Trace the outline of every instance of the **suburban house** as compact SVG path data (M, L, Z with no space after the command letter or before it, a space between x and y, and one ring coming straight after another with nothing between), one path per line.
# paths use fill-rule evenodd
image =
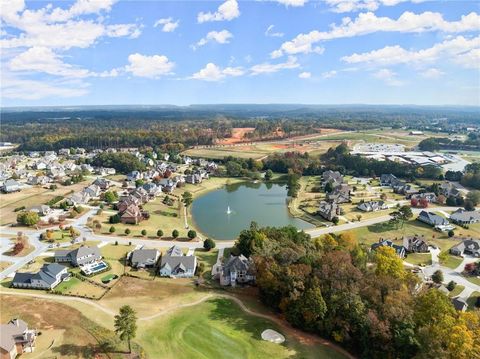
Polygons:
M388 209L388 206L382 201L370 201L366 202L363 202L358 205L357 208L362 211L367 212L373 212Z
M102 190L107 190L111 185L111 181L108 180L103 178L97 178L92 184L99 187Z
M418 220L434 227L442 227L449 226L449 221L446 219L432 212L423 211L422 210L417 218L417 220Z
M454 307L457 311L465 312L467 310L468 306L468 305L466 302L466 301L459 297L456 297L451 300L451 301Z
M332 192L328 193L327 193L326 197L328 201L335 202L339 204L343 203L347 203L350 202L350 189L348 185L349 184L347 184L342 183L335 186Z
M78 248L73 250L63 250L55 251L54 258L55 262L60 263L69 263L73 266L80 266L100 260L102 257L99 248L95 246L90 247L88 246L82 246Z
M146 183L148 184L144 184L142 187L149 196L153 198L154 197L158 196L162 193L161 186L159 186L154 183Z
M128 174L127 175L127 180L130 181L135 181L143 178L141 172L137 171L133 171Z
M480 240L474 239L466 239L449 249L450 254L457 256L462 256L462 254L472 255L472 256L476 257L480 257Z
M457 189L453 183L449 182L445 182L440 185L439 190L440 194L444 195L446 197L457 197L461 196L461 192Z
M191 184L197 184L202 182L202 177L200 173L193 173L195 174L186 175L185 178L185 182Z
M81 192L77 192L71 195L67 200L69 204L76 205L83 204L87 204L91 198L91 196L87 193L83 191Z
M321 201L319 204L318 214L328 221L332 221L334 217L338 216L340 213L340 208L336 202L331 202Z
M101 188L98 186L94 184L92 184L84 189L83 192L88 194L90 197L94 198L99 197L101 192Z
M394 175L392 174L382 174L380 178L380 182L381 186L388 187L394 187L392 186L399 184L397 183L401 181Z
M8 179L3 183L2 190L5 193L11 193L20 191L20 183L13 179Z
M135 268L139 268L154 267L159 259L160 254L158 250L154 249L138 249L133 251L128 254L128 258L131 266Z
M434 192L430 192L428 193L423 193L413 194L410 198L418 201L425 200L429 203L433 203L437 202L437 197Z
M37 335L36 331L32 329L29 329L27 323L20 319L13 319L6 324L0 324L0 359L13 359L24 353L32 353L35 349L35 343Z
M197 264L197 259L194 255L188 256L183 255L181 248L177 246L172 246L161 258L159 273L161 276L176 277L184 277L186 278L194 276Z
M52 209L47 205L38 205L40 206L35 206L30 208L29 211L38 213L40 217L41 216L45 216L52 213Z
M428 244L423 236L415 236L411 237L403 237L403 247L405 247L406 251L410 253L424 253L429 252Z
M144 214L138 206L134 204L130 204L121 214L120 217L121 223L126 224L137 224L141 222L144 218Z
M339 171L334 171L328 170L322 173L323 180L323 185L326 185L327 183L331 183L333 187L335 187L343 183L343 177Z
M419 193L419 190L411 185L403 182L399 182L398 184L393 187L394 194L395 193L405 195L407 199L411 198L414 195Z
M480 222L480 212L476 211L467 211L462 208L460 208L454 212L450 215L450 219L455 223L461 225L466 225Z
M253 265L253 261L249 259L242 255L236 256L231 255L230 257L219 270L219 280L221 285L226 286L230 285L233 287L235 287L237 283L242 284L255 282L255 274Z
M137 206L141 204L140 200L136 197L132 196L128 196L127 198L121 199L117 205L117 208L120 213L125 212L129 205L135 205Z
M401 258L405 258L406 252L405 247L402 245L398 245L394 244L391 240L384 240L380 239L379 242L375 243L371 245L371 250L374 251L378 248L383 246L387 246L393 248L398 256Z
M32 185L44 185L52 181L51 180L49 177L45 176L32 176L27 179L27 184Z
M67 271L67 267L55 263L49 264L44 264L38 272L34 273L32 272L16 273L12 281L12 286L16 288L43 289L49 290L54 288L62 281L69 276Z

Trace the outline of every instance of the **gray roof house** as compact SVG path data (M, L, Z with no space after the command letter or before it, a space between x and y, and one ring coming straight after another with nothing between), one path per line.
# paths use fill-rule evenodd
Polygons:
M38 205L40 206L35 206L30 208L29 211L38 213L41 216L45 216L51 213L52 211L52 209L47 205Z
M7 179L4 183L2 187L2 191L5 193L10 193L20 191L20 183L13 179Z
M462 208L460 208L454 212L450 215L450 219L455 223L463 225L476 223L480 221L480 212L476 211L467 211Z
M161 258L159 273L161 276L174 277L181 277L188 278L194 276L197 264L197 260L194 255L190 256L184 256L182 250L177 246L172 246Z
M403 245L408 253L424 253L429 252L428 244L424 237L422 236L413 236L411 237L403 237Z
M20 319L13 319L6 324L0 324L0 358L4 359L13 359L24 353L30 353L34 351L36 338L37 335L35 330L29 329L27 323Z
M461 299L463 298L456 297L451 300L451 301L454 307L457 311L465 312L467 310L468 306L468 305L465 300Z
M449 182L445 182L441 184L439 189L440 193L441 194L442 194L446 197L451 197L449 196L457 197L461 196L461 192L457 189L453 183Z
M358 209L363 211L366 212L373 212L388 209L388 207L385 203L384 201L367 201L369 202L364 202L359 204L357 207Z
M334 171L328 170L322 173L323 180L323 186L327 183L331 183L334 187L343 183L343 177L339 171Z
M458 256L462 256L462 254L466 254L471 255L475 257L480 257L480 240L472 239L466 239L449 249L450 254Z
M383 246L387 246L393 248L398 256L401 258L405 258L406 252L405 247L402 245L398 245L394 244L391 240L384 240L380 239L379 242L375 243L371 245L371 250L374 251L378 248Z
M55 251L54 258L56 263L69 263L74 266L80 266L100 260L102 257L100 253L99 248L95 246L91 247L86 246L82 246L78 248L73 250L63 250Z
M238 283L243 284L253 282L255 281L255 274L252 260L242 255L236 256L231 255L229 259L227 260L219 271L219 281L222 286L226 286L230 285L234 287Z
M422 210L417 218L417 220L428 224L435 227L438 226L445 226L449 224L448 220L432 212L423 211Z
M67 267L54 263L50 264L44 264L40 271L35 273L29 272L21 273L17 272L14 277L12 281L12 286L16 288L43 289L52 289L57 286L60 282L68 276Z
M319 203L318 214L329 221L332 221L334 217L338 216L340 213L340 208L336 202L330 202L322 201Z
M129 257L130 265L135 268L142 268L151 267L155 266L159 258L160 254L158 250L154 249L139 249L131 252L128 257Z
M328 201L335 202L339 204L343 203L347 203L350 202L350 189L348 185L348 184L341 183L336 186L335 187L332 192L328 193L327 193L326 197Z

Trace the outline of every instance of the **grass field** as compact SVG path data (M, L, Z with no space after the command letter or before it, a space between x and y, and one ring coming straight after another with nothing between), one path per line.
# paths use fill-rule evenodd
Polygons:
M429 265L432 263L431 258L431 254L429 253L410 253L404 260L407 262L416 265Z
M448 254L445 260L440 260L440 264L443 266L453 269L457 268L461 263L462 262L462 258Z
M60 303L38 299L23 297L16 297L1 294L0 300L0 322L5 323L16 316L28 322L29 326L42 332L35 352L31 355L25 357L74 359L72 358L99 358L104 359L109 358L116 359L125 357L124 355L115 351L125 351L127 347L116 340L113 331L101 326L83 315L81 311ZM114 345L113 351L107 354L102 351L99 344L110 339ZM53 339L54 345L48 349Z
M0 194L0 225L4 225L16 222L17 213L13 210L25 206L27 209L34 206L45 204L50 200L57 196L65 196L72 191L77 191L88 185L90 183L90 179L70 186L64 186L57 184L58 188L54 191L40 187L34 187L23 189L22 191L8 194Z
M332 359L343 358L343 356L323 346L312 344L302 344L286 334L286 342L281 345L263 341L260 336L262 331L269 328L283 332L274 323L245 314L236 304L227 299L213 299L196 306L176 311L167 317L163 317L151 322L146 323L139 328L137 340L143 348L149 357L169 359L212 358L232 359L243 358L315 358L319 359L326 358Z
M478 285L476 286L480 286L480 278L478 277L469 276L465 277L465 278L472 283Z
M469 307L469 308L467 309L472 310L475 308L475 304L480 296L480 292L478 291L474 291L467 300L467 303Z
M465 288L464 286L460 285L457 284L454 289L450 292L449 293L449 297L454 297L460 294Z

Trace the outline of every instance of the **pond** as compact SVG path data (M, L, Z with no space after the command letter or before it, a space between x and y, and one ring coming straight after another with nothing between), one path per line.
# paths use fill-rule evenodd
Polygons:
M255 221L261 226L283 226L292 225L300 229L314 228L312 224L291 216L287 207L287 185L275 183L254 183L246 182L231 185L209 192L194 201L191 208L193 219L198 229L207 236L216 239L230 240L235 239L242 230L249 228L251 222Z

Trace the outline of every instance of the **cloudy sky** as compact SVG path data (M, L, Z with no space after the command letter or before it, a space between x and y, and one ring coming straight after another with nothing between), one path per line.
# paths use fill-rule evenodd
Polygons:
M443 104L480 105L480 2L472 0L332 0L168 1L117 1L113 0L41 1L1 0L1 106L46 105L156 104L236 103L381 104Z

